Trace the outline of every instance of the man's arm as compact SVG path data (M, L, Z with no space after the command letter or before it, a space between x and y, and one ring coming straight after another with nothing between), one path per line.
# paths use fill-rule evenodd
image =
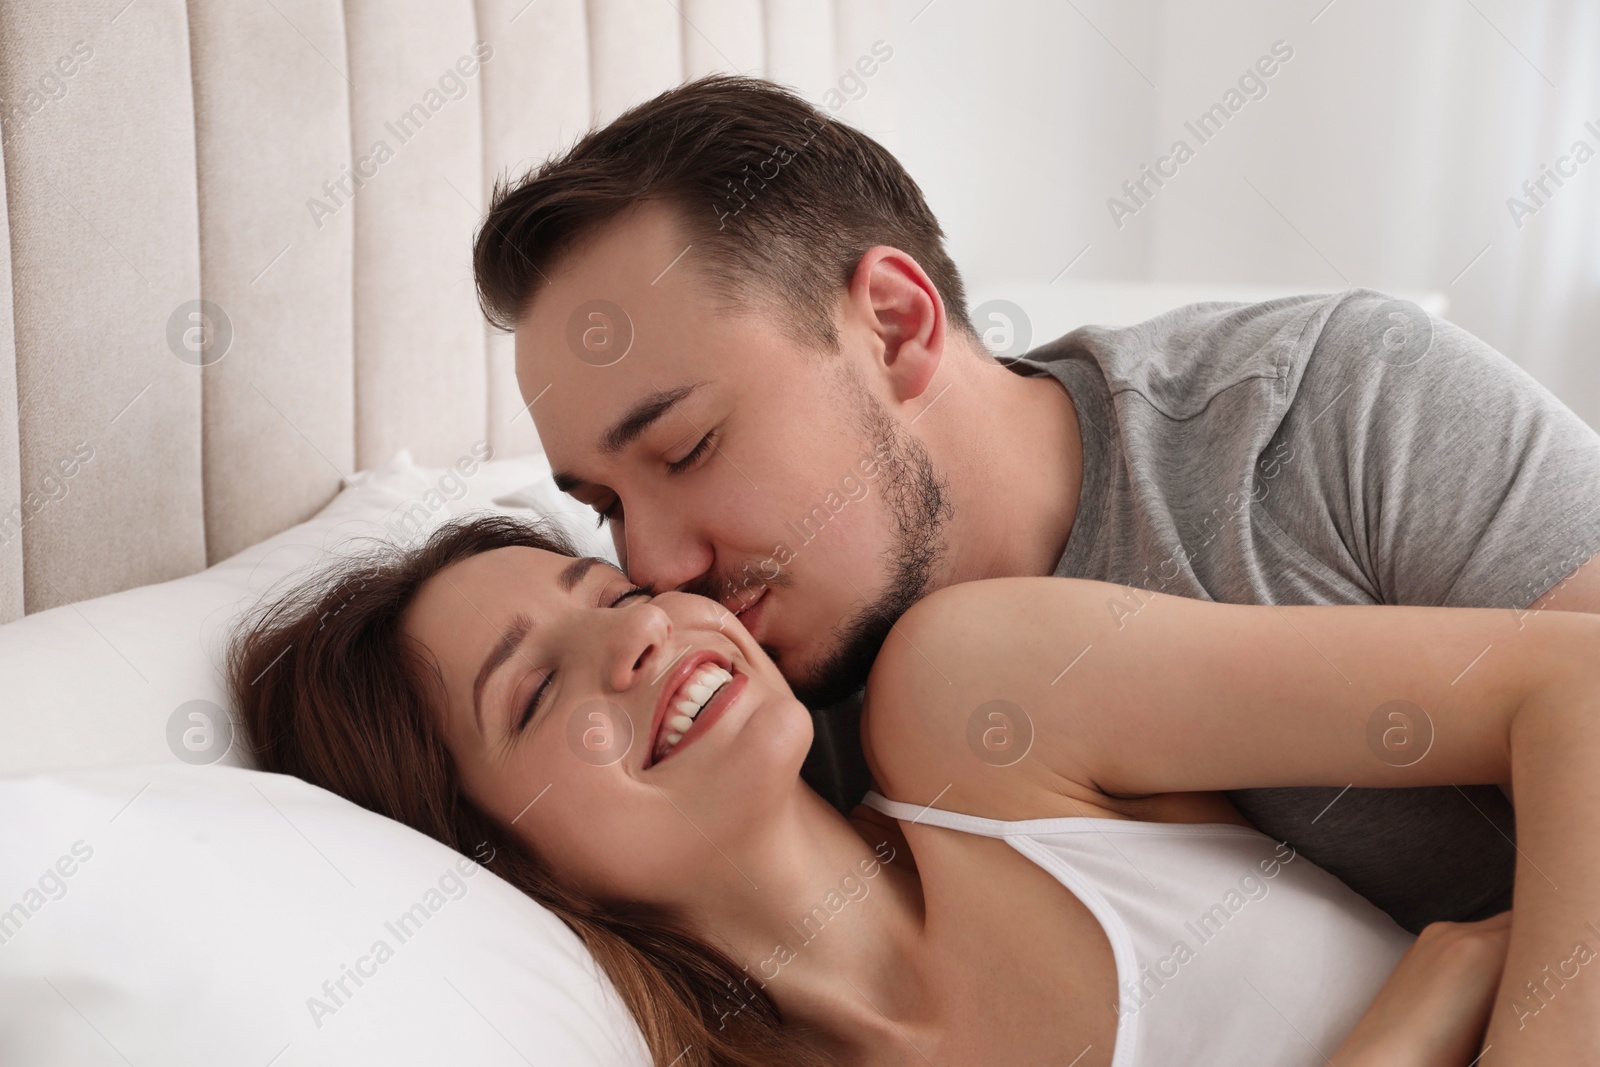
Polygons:
M1340 294L1305 355L1289 360L1288 382L1294 398L1271 445L1274 454L1293 456L1263 499L1263 508L1315 561L1343 574L1381 603L1506 608L1520 612L1564 584L1548 605L1559 610L1600 610L1600 576L1594 567L1562 582L1600 550L1600 436L1510 359L1459 326L1378 292L1355 290Z

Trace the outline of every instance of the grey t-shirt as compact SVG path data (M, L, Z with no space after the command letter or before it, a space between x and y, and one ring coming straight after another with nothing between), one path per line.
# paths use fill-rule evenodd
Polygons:
M1208 303L1185 306L1126 329L1085 326L1028 353L1013 370L1054 375L1072 397L1081 426L1084 472L1077 514L1057 575L1109 581L1189 598L1251 604L1396 604L1524 608L1600 549L1600 437L1511 361L1455 325L1374 290L1354 289L1250 304ZM1414 931L1430 921L1478 919L1509 907L1515 854L1512 811L1498 788L1477 786L1390 790L1319 788L1256 789L1229 796L1263 832L1288 842Z

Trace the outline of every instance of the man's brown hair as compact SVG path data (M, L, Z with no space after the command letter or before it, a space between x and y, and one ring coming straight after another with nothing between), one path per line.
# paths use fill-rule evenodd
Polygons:
M789 89L756 78L716 74L683 84L625 112L515 181L497 180L489 213L475 238L474 268L481 307L492 324L510 331L529 306L552 264L577 241L637 202L661 199L679 210L701 274L734 306L760 306L780 314L789 328L816 347L836 349L835 308L863 253L875 245L892 245L913 257L936 286L951 326L973 337L961 275L943 248L943 232L917 185L894 157L875 140L823 113Z

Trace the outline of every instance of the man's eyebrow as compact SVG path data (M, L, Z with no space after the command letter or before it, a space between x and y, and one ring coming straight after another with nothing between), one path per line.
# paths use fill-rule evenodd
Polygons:
M694 383L652 393L643 397L630 408L601 435L598 446L600 453L608 456L615 455L635 440L674 406L697 390L704 383Z
M515 655L533 627L533 619L525 613L519 613L484 660L473 682L473 701L474 717L481 737L484 733L482 717L481 695L486 683L496 671Z
M615 455L639 437L675 405L697 390L703 383L695 383L668 390L657 391L643 397L630 408L601 435L597 448L602 455ZM564 470L553 471L553 482L560 491L571 494L575 489L588 484L583 478Z

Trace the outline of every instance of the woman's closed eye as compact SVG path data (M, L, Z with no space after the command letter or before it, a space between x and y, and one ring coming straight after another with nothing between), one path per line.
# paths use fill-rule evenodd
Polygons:
M544 678L527 703L514 731L519 734L524 730L542 702L555 676L554 669L547 671Z
M525 706L513 732L520 734L526 727L543 702L555 676L555 669L546 671L545 676ZM636 597L653 595L649 586L632 586L610 601L609 607L618 607Z
M649 596L653 595L651 588L647 586L634 586L625 591L611 603L610 607L618 607L633 598L641 596Z

